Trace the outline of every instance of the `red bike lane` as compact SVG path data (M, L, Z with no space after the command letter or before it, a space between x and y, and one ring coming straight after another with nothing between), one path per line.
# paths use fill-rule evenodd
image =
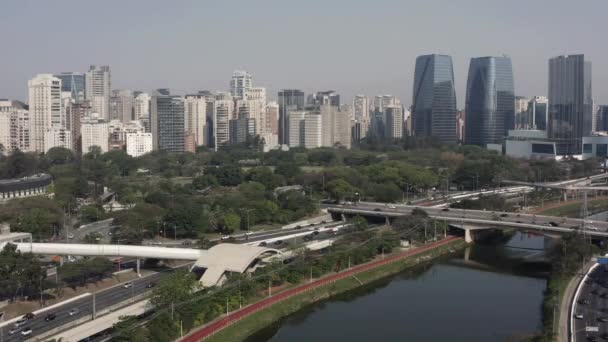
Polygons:
M281 292L277 294L232 312L227 315L217 319L183 337L180 341L185 342L198 342L206 339L233 323L279 302L297 295L309 290L317 288L354 275L363 272L419 254L450 243L461 238L455 237L451 237L405 252L390 256L364 264L358 265L344 271L321 278L309 283L298 286Z

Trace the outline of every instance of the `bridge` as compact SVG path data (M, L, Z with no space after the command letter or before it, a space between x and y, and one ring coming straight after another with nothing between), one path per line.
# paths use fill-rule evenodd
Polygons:
M388 223L398 217L409 215L417 208L425 211L431 218L447 222L451 227L463 229L465 233L465 239L468 243L473 241L472 231L487 229L521 229L537 231L546 234L564 234L574 232L579 232L594 237L608 237L608 222L597 221L518 213L460 209L444 209L429 207L420 207L408 205L391 205L383 203L367 202L358 202L351 205L328 205L324 208L333 215L343 217L361 216L371 218L382 218Z

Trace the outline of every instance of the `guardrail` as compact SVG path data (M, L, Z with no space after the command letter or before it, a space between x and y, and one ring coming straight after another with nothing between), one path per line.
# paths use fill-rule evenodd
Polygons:
M568 341L575 342L574 319L573 320L574 313L574 309L582 288L589 275L595 268L600 265L597 263L590 267L590 268L582 278L578 285L572 300L569 311L569 336Z

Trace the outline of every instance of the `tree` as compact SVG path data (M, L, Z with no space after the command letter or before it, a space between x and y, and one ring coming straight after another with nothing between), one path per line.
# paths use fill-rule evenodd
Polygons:
M214 176L221 186L235 186L240 184L242 180L242 175L240 167L238 165L231 164L218 167L208 167L205 169L205 173Z
M276 174L284 176L285 178L290 180L301 174L301 170L299 166L292 162L280 162L275 169Z
M193 273L180 269L169 276L161 280L154 289L151 296L151 302L156 308L163 309L171 308L173 306L178 305L191 298L192 293L200 288L200 284Z
M104 215L103 209L96 205L85 205L80 208L79 213L81 224L85 224L98 221L102 219Z
M330 181L327 185L327 189L331 197L337 201L341 201L345 199L349 199L354 197L358 190L345 180L341 179L337 179Z
M74 158L74 153L70 150L66 148L62 147L53 147L46 152L44 156L49 166L68 164L73 162Z
M20 294L27 295L39 291L39 287L41 282L46 276L45 272L42 268L40 263L36 257L32 254L23 254L17 250L15 245L10 243L5 245L0 254L0 298L7 298L14 299Z
M93 232L95 233L89 233L85 235L84 240L87 244L99 244L100 241L102 237L103 236L99 233Z
M36 171L38 162L34 154L28 153L24 153L18 149L14 149L8 157L5 163L5 169L4 171L5 177L12 178L18 178L34 174Z
M212 175L206 174L197 177L193 179L192 185L195 189L200 190L206 189L208 187L215 186L219 184L217 178Z
M236 230L239 229L241 223L241 219L239 215L238 215L233 212L228 212L230 213L225 214L223 220L223 229L226 233L230 234Z

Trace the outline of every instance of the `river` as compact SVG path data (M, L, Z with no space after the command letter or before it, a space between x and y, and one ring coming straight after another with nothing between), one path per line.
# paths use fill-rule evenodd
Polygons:
M533 334L541 329L541 308L549 267L543 249L549 240L542 237L517 233L511 237L475 244L467 250L445 256L425 265L421 265L398 274L320 303L314 304L249 337L246 342L353 341L516 341L521 337Z

